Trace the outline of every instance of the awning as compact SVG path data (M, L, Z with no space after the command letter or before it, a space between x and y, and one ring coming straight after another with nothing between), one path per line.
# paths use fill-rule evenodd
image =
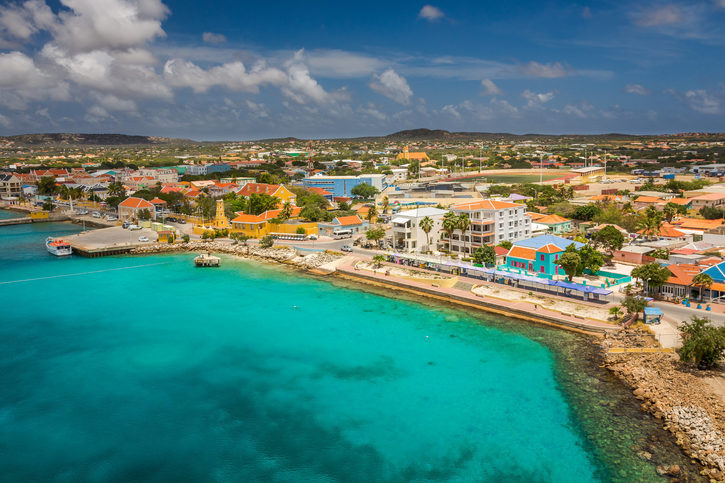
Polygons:
M663 314L662 310L660 308L656 307L645 307L644 310L644 314L647 316L662 316Z
M410 220L409 218L401 217L397 217L393 219L392 218L392 223L396 223L403 224L409 222Z

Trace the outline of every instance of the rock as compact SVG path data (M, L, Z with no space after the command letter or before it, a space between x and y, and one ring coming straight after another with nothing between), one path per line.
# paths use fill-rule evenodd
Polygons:
M667 468L664 467L660 465L659 464L656 468L656 472L661 476L663 476L667 474Z
M681 469L679 465L670 465L667 470L667 474L671 476L679 476L681 473Z
M652 454L646 451L642 451L638 453L638 455L639 457L645 460L651 460L652 456Z

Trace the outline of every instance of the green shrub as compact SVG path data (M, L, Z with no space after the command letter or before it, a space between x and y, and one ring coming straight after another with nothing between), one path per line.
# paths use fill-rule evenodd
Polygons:
M260 239L259 246L262 248L269 248L273 246L274 242L274 241L272 237L273 236L267 235Z
M683 341L681 349L679 350L680 356L683 361L695 363L700 369L707 369L715 366L722 357L725 352L725 327L718 328L713 326L710 320L706 318L701 318L693 316L691 322L683 322L680 327Z

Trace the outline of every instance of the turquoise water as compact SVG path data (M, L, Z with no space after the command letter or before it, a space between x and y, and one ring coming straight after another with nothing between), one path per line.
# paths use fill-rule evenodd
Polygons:
M15 211L8 210L4 210L0 209L0 219L8 219L12 218L23 217L24 215L23 213Z
M191 255L60 259L47 255L41 241L49 234L61 236L80 230L70 223L0 227L0 388L0 479L7 481L539 481L563 482L656 480L653 466L636 457L634 446L663 435L636 408L627 392L602 375L570 370L588 342L568 333L524 325L502 318L476 318L456 310L359 291L345 284L302 276L288 269L225 258L221 269L193 269ZM672 465L678 453L664 439L656 445ZM611 445L597 441L605 430L611 432Z

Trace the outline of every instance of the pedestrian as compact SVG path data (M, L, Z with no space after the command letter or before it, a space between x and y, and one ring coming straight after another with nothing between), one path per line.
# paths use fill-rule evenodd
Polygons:
M537 310L538 308L537 304L534 304L534 310Z

